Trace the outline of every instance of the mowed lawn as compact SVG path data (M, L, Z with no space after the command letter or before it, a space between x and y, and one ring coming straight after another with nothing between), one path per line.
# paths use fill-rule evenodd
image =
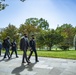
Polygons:
M44 50L39 50L41 51L37 50L38 56L39 57L45 57L54 58L58 58L71 59L76 59L76 51L74 50L63 51L61 50L56 51L54 50L50 51ZM24 52L20 50L16 51L18 52L18 55L22 55L23 53ZM30 51L28 49L27 54L28 55L29 55ZM1 51L4 53L5 51L6 50ZM34 56L34 52L33 55L31 56ZM11 52L11 51L10 50L10 52Z
M49 51L45 50L47 51L43 50L41 51L37 51L39 57L47 57L54 58L58 58L71 59L76 59L76 51L75 50L63 51L59 50L61 51ZM22 51L18 51L18 54L22 54ZM28 51L27 53L29 56L30 51ZM33 55L34 57L34 52Z

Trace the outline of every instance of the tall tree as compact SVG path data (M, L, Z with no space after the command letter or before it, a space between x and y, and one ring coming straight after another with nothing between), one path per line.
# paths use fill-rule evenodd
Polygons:
M24 33L27 33L30 38L30 35L35 34L37 34L39 30L37 27L30 24L28 24L24 23L23 25L22 23L19 29L19 34L20 32L23 36Z
M56 31L61 34L64 38L64 41L62 43L63 46L67 46L68 47L73 46L73 42L74 32L74 26L73 28L71 24L64 24L59 27L57 27Z
M46 31L45 38L45 43L49 48L50 51L52 47L53 46L59 44L63 39L63 37L53 29L52 30Z
M48 21L42 18L38 19L39 18L28 18L28 20L27 18L25 22L28 26L29 24L35 26L44 30L50 29L49 28L49 23L47 22Z
M43 19L33 18L30 18L26 19L26 20L24 24L21 24L20 29L19 27L19 31L21 34L25 33L29 34L29 36L32 34L36 34L40 33L40 30L46 29L44 30L48 29L49 25L48 22Z
M31 24L30 25L34 26L38 26L38 18L28 18L27 20L26 18L25 24L27 25Z
M40 18L38 24L41 29L45 30L49 29L49 23L47 22L48 21L42 18Z
M51 30L46 30L48 31L42 30L42 33L41 31L37 38L37 42L38 46L40 45L42 47L47 47L47 49L51 50L52 46L56 45L62 41L63 39L63 37L53 29Z
M10 37L11 41L14 39L18 40L18 36L19 37L17 33L19 33L17 31L19 30L13 25L9 24L8 27L6 27L2 33L3 39L7 37L8 35Z
M36 36L37 46L39 49L43 49L45 45L45 40L44 35L45 37L45 31L43 30L41 30L39 34Z

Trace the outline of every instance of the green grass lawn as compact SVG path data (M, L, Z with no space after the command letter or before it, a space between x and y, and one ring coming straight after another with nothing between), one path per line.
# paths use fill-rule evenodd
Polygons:
M39 56L43 56L46 57L44 56L48 57L59 58L61 58L72 59L76 59L76 51L49 51L41 52L43 51L40 52L39 50L38 54Z
M75 50L63 51L60 50L58 51L51 50L53 51L47 51L43 50L41 51L37 51L39 57L47 57L54 58L58 58L71 59L76 59L76 51ZM21 55L22 55L23 51L18 50L18 54ZM27 54L29 55L30 50L29 52L28 50ZM34 52L33 55L34 57ZM4 51L3 50L3 52L4 52Z
M75 50L65 51L60 51L62 50L58 51L47 51L41 50L43 51L37 51L39 57L45 57L58 58L71 59L76 59L76 51ZM18 54L22 54L22 51L18 51ZM29 54L29 50L27 53ZM34 57L34 52L33 55Z

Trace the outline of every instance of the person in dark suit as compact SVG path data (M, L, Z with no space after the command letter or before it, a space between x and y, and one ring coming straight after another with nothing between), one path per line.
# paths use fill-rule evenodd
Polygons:
M21 38L20 43L20 48L23 52L22 64L23 63L25 63L24 58L25 58L27 63L29 64L29 62L27 58L27 50L29 45L28 41L27 34L23 34L25 35Z
M36 48L36 43L34 37L34 36L33 34L29 43L30 47L30 51L31 51L28 57L29 62L30 60L30 58L34 51L35 55L35 62L39 62L38 59Z
M13 52L15 52L16 58L18 58L17 51L17 45L15 40L13 40L13 42L11 44L11 49L12 51L10 55L10 59L12 56Z
M4 49L6 50L4 56L3 60L5 57L6 59L6 54L8 57L9 60L10 58L10 52L9 51L10 47L11 43L10 45L10 39L8 35L6 39L4 39L3 44Z
M1 40L0 43L0 56L1 56L2 44Z

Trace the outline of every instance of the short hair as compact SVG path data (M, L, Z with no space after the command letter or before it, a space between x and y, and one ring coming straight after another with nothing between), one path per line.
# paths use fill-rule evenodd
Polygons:
M10 39L9 35L8 37L7 35L7 39Z
M25 37L27 37L27 34L24 34Z
M35 39L33 36L32 39Z
M33 35L35 34L31 35L31 36L35 36Z

